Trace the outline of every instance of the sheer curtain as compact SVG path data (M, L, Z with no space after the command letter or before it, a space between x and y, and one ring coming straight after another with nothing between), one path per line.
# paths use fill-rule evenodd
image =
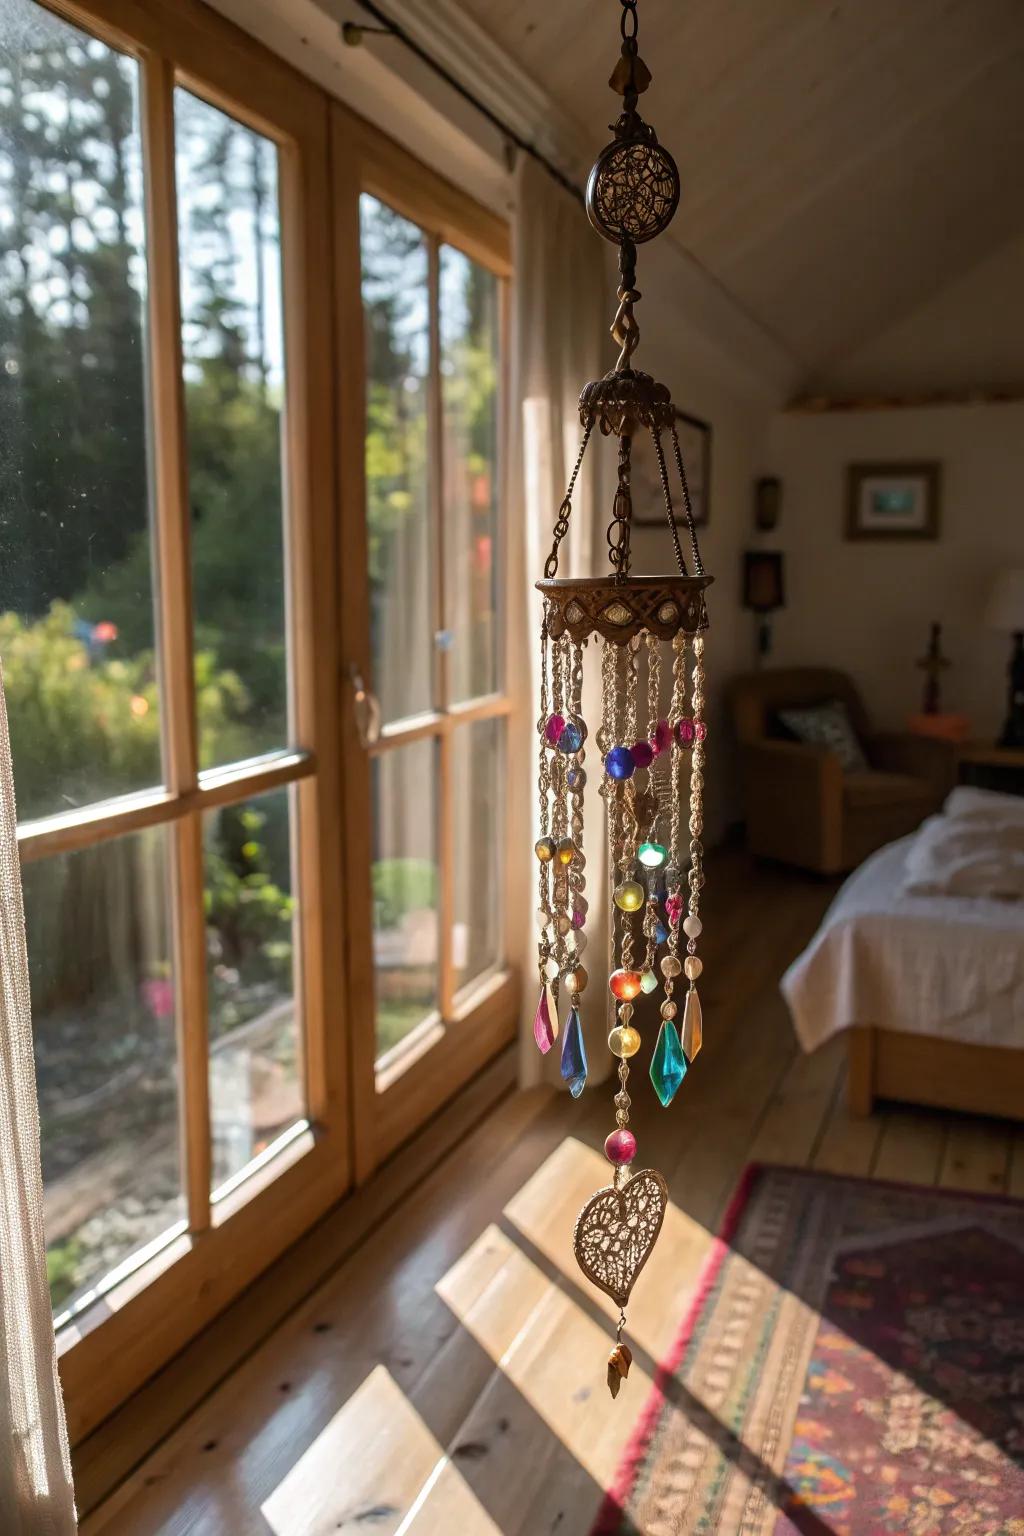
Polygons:
M533 1041L532 1024L539 993L534 915L537 904L533 843L537 835L537 740L535 726L538 705L540 600L534 588L550 549L553 525L582 438L577 399L584 382L601 376L614 363L614 349L607 335L614 293L606 274L604 242L591 230L584 209L529 156L522 155L518 171L514 248L515 287L510 475L511 540L510 559L511 680L515 689L516 718L523 723L512 757L509 854L515 870L514 895L524 999L520 1058L523 1083L557 1079L557 1048L541 1059ZM558 576L582 576L600 572L604 553L601 493L592 461L577 484L568 534L560 548ZM592 976L600 977L607 943L607 905L602 804L596 794L598 775L591 773L585 806L588 914L586 964ZM604 1061L604 1001L597 986L585 996L584 1020L591 1065ZM586 718L595 719L595 670L590 666L583 696ZM591 760L595 750L591 739L586 749Z
M47 1277L42 1212L42 1183L27 961L8 723L0 672L0 1331L0 1530L4 1536L63 1536L76 1530L69 1450L56 1364L56 1352Z

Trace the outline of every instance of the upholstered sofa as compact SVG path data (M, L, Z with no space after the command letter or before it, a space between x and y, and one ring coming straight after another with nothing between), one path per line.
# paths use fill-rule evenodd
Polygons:
M862 701L850 678L841 672L818 668L767 670L737 677L731 685L731 711L740 749L748 847L754 854L829 874L850 871L876 849L914 830L926 816L937 810L956 779L956 748L950 743L909 734L873 732ZM844 773L833 750L788 738L778 711L842 701L870 766L866 771Z

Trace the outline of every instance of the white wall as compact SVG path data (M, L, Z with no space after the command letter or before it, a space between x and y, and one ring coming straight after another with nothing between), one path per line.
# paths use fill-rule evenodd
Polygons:
M913 663L924 651L931 619L943 622L944 649L953 662L944 682L944 706L970 714L978 736L993 737L1003 719L1009 639L986 630L981 622L990 584L1001 566L1024 566L1024 404L775 416L770 429L765 468L783 479L780 529L764 540L786 552L787 609L776 618L774 664L816 663L847 669L863 692L869 712L879 725L897 727L921 704L922 676ZM940 539L935 542L846 542L843 537L845 467L849 462L939 459L944 469Z

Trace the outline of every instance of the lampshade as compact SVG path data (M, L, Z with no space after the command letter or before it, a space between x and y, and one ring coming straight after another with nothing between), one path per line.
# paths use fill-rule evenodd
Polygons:
M1024 632L1024 569L1002 571L994 582L985 614L985 622L987 627L1003 632L1013 633Z
M783 554L777 551L758 550L743 552L743 603L746 608L762 613L768 613L785 606L783 564Z

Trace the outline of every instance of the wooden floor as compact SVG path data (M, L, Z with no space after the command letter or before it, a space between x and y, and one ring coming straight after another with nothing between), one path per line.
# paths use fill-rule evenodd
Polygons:
M829 884L749 864L737 853L717 861L707 901L704 1050L673 1107L663 1112L645 1080L633 1095L641 1161L663 1169L673 1198L662 1237L633 1298L629 1328L637 1363L615 1404L602 1382L612 1308L581 1282L569 1238L578 1207L607 1174L599 1148L611 1124L609 1087L590 1089L577 1104L543 1090L513 1094L477 1126L461 1150L428 1172L414 1194L149 1459L82 1529L84 1535L317 1536L327 1532L389 1536L585 1536L659 1360L673 1339L727 1198L746 1161L780 1161L854 1174L1024 1196L1024 1134L1007 1124L891 1108L859 1122L844 1109L842 1047L836 1042L808 1059L798 1055L776 981L810 936L835 888Z

